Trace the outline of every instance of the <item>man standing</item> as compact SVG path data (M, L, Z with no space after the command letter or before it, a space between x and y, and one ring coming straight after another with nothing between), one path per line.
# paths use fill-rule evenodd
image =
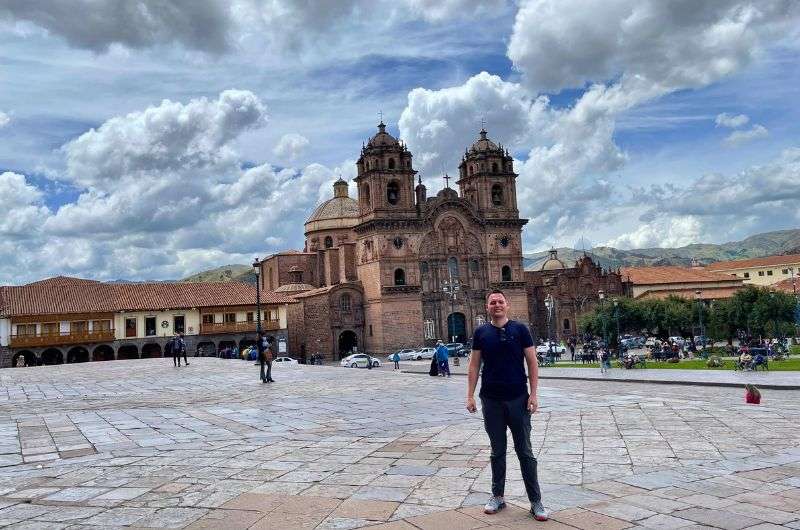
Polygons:
M276 354L276 347L277 341L273 338L269 337L265 340L267 340L267 346L264 351L266 367L266 382L274 382L271 376L271 366Z
M447 347L439 340L436 347L436 356L439 366L439 374L443 377L450 377L449 362L449 353Z
M531 506L531 513L537 521L547 521L548 515L542 504L537 474L537 462L532 452L530 439L531 425L531 416L537 409L538 364L532 338L526 326L508 318L509 303L501 290L492 290L487 298L487 312L492 322L479 326L474 333L468 372L466 409L473 414L477 409L474 395L480 369L483 362L481 390L479 396L481 400L485 428L491 444L492 496L484 507L484 513L494 514L505 507L504 492L506 468L507 429L511 430L515 451L519 460L524 484ZM529 389L526 384L525 363L528 370Z
M258 354L258 358L260 365L260 378L263 383L268 383L265 371L266 357L266 351L268 347L265 334L262 330L258 335L256 345Z
M183 337L183 333L178 333L175 340L175 344L173 347L173 352L177 351L178 359L178 365L180 368L180 355L183 355L186 366L189 366L187 355L187 349L185 341Z

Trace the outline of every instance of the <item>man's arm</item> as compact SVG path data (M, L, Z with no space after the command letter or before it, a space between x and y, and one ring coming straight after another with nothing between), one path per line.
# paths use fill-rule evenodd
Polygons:
M474 413L477 409L476 403L474 398L474 394L477 384L481 362L481 354L480 350L471 350L468 368L468 383L466 401L466 407L469 412Z
M538 399L537 395L538 385L538 363L535 346L529 346L524 349L524 353L527 365L530 390L530 396L528 402L528 408L529 412L534 413L538 408Z

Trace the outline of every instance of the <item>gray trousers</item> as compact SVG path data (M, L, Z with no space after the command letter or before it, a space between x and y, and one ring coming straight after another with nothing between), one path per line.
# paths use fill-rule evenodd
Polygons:
M527 410L528 395L524 394L518 398L510 401L504 401L487 398L481 398L485 429L490 440L491 450L490 458L492 473L492 494L496 496L504 496L506 472L507 430L511 430L515 451L520 463L521 472L528 498L531 503L540 502L541 494L537 473L537 462L532 452L530 439L531 427L531 415Z

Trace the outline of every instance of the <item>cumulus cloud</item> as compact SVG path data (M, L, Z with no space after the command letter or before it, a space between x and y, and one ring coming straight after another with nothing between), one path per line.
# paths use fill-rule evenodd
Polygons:
M608 241L605 245L611 247L623 249L675 247L679 247L698 242L704 234L703 225L698 219L692 216L684 216L640 224L633 231L621 235Z
M228 144L242 132L262 125L266 119L266 108L251 91L225 90L215 101L204 98L193 99L187 104L165 100L159 105L108 120L97 129L93 129L64 146L67 163L67 176L76 183L84 186L113 187L120 178L131 177L138 178L143 172L194 171L219 167L231 163L236 158Z
M167 2L160 0L110 0L99 2L92 0L78 0L70 2L52 2L45 0L7 0L0 5L0 19L28 22L64 39L72 46L91 50L95 52L105 52L113 44L120 44L129 48L146 48L157 44L177 42L189 48L207 52L219 53L228 49L232 20L225 2L217 0L174 0Z
M729 146L733 147L750 141L767 137L769 134L767 129L763 126L759 124L754 124L750 129L734 131L724 139L724 143Z
M533 90L556 91L572 87L582 87L587 83L608 81L621 76L635 76L667 92L680 88L705 86L738 70L750 62L761 52L764 38L796 26L799 9L797 3L784 0L737 0L702 2L665 2L656 0L524 0L518 10L507 54Z
M2 128L6 126L10 123L11 119L9 115L7 113L0 111L0 128Z
M749 117L743 114L736 115L732 115L727 113L722 113L717 115L715 122L717 127L737 128L743 126L749 122Z
M0 218L0 233L5 237L15 237L24 236L38 231L40 223L46 219L50 212L42 203L42 192L32 184L28 183L24 175L12 172L2 172L0 176L0 189L4 190L0 196L0 210L3 214Z
M296 133L289 133L282 136L273 150L274 154L282 159L292 161L302 154L308 147L310 142L307 138L300 134Z
M231 145L244 132L264 122L266 110L261 101L249 92L228 90L215 99L198 98L185 103L167 101L143 111L115 117L64 146L69 181L82 189L78 198L50 212L42 203L43 192L28 182L23 174L7 173L0 174L0 210L6 212L0 223L0 234L11 237L0 238L0 250L16 257L16 268L0 263L0 277L7 282L35 278L45 274L74 274L107 279L179 278L204 267L252 259L254 255L302 245L303 223L318 202L332 196L332 185L339 175L353 176L352 159L339 169L313 164L301 169L288 168L278 169L267 162L247 168Z

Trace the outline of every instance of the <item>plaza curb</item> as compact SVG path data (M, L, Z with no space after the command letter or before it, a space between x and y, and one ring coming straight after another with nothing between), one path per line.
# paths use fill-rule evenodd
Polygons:
M542 375L540 371L539 379L587 381L600 382L642 383L669 385L703 386L718 387L743 388L746 383L711 382L684 380L657 380L630 378L621 379L613 378L602 378L567 376L556 376ZM757 384L758 389L779 390L800 390L800 385ZM402 373L429 375L427 371L401 370ZM461 376L465 377L467 373L453 373L452 376Z

